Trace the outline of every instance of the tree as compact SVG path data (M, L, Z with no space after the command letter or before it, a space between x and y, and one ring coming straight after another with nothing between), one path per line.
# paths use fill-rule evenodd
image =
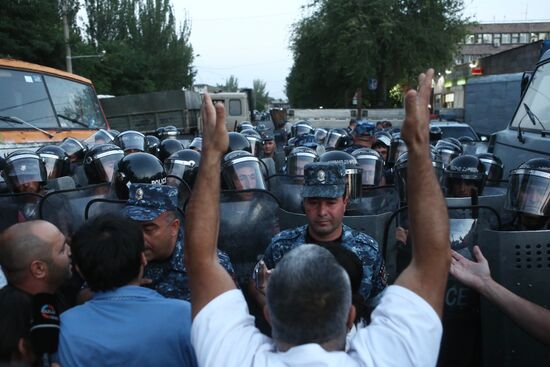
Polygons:
M58 0L5 0L0 7L0 57L13 58L48 66L64 69L65 65L65 45L63 33L63 24L61 18L61 11ZM72 29L76 30L74 21L78 8L78 0L67 0L69 22L73 25ZM71 37L78 36L77 32L72 31Z
M354 0L313 0L310 6L313 10L311 15L294 24L291 40L291 48L294 58L294 64L287 79L287 95L292 105L303 107L349 107L356 88L362 88L364 97L374 105L385 105L389 89L398 83L405 85L412 83L417 73L429 66L441 70L451 63L459 40L465 35L468 20L462 17L463 0L433 0L426 2L414 0L375 0L358 2ZM377 79L379 88L373 92L368 91L368 79Z
M226 84L221 86L222 89L227 92L238 92L239 88L238 83L238 77L237 79L234 75L230 75L230 77L226 79L225 83Z
M160 90L187 88L192 86L196 71L192 68L193 50L189 42L190 28L187 20L177 27L169 0L84 0L88 21L86 28L86 42L80 45L79 52L98 54L105 50L105 56L101 59L88 59L84 62L74 66L77 72L94 80L98 92L119 95L148 92Z
M259 79L253 79L253 95L255 103L254 109L260 111L265 111L266 107L271 99L268 92L266 90L266 83Z

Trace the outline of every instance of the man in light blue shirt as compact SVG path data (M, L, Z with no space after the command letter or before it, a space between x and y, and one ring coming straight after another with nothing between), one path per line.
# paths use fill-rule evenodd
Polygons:
M184 301L165 298L153 290L140 287L146 262L143 236L140 225L124 217L102 216L94 219L84 224L73 237L72 254L74 263L94 294L91 300L62 314L59 348L58 352L60 364L66 366L196 366L195 354L190 343L190 331L191 323L190 304Z

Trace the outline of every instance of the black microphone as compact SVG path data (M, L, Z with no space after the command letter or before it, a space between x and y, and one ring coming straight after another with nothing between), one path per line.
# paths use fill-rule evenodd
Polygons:
M50 354L57 352L59 335L59 327L60 321L57 309L56 295L45 293L41 293L33 296L32 303L32 320L30 332L31 336L31 341L34 351L38 356L42 356L42 366L50 366Z

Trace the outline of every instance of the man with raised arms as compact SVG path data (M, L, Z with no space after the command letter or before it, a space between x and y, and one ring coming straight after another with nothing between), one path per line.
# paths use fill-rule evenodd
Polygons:
M413 256L411 263L385 292L372 315L372 322L368 327L359 329L351 341L348 350L344 352L347 330L352 326L355 310L351 303L351 290L347 274L327 250L317 245L302 245L288 253L273 271L267 286L267 302L264 312L272 325L273 341L255 329L253 317L249 315L245 299L223 267L217 262L216 247L219 225L219 176L220 161L228 146L223 105L213 105L209 96L205 96L202 113L203 129L203 153L197 181L187 209L185 259L190 281L193 321L192 340L200 366L272 366L295 365L338 366L360 365L399 366L434 366L437 360L442 332L441 319L444 294L450 262L449 230L445 202L434 173L429 154L429 112L428 107L433 73L431 69L419 77L420 91L409 90L406 97L406 116L401 134L408 146L409 162L415 173L408 178L409 202Z

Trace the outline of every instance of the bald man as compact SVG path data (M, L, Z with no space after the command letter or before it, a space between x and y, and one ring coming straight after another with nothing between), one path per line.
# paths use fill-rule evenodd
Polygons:
M54 224L40 220L34 220L12 225L3 232L0 238L0 264L9 285L13 286L29 294L46 293L54 293L71 277L70 254L70 249L64 236Z

